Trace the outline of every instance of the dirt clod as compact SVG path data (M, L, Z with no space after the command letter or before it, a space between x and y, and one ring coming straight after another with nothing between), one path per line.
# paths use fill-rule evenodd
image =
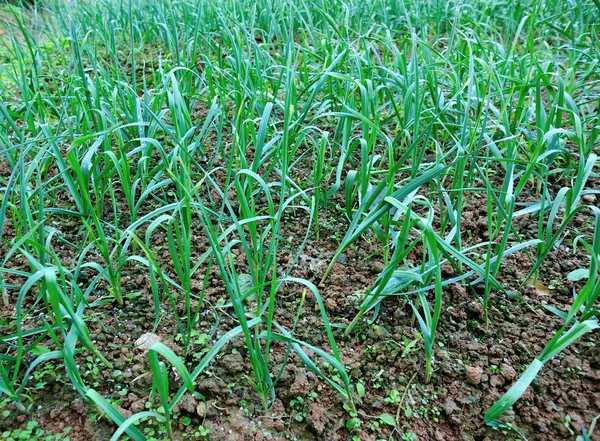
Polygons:
M480 384L482 380L483 371L484 370L480 367L465 366L465 370L466 376L468 382L474 385L476 385Z

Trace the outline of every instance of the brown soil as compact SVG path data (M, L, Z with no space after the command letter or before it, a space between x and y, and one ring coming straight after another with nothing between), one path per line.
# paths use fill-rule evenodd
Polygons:
M261 412L257 396L243 374L252 375L241 337L228 344L199 381L196 390L205 396L205 402L187 395L175 411L193 420L189 427L179 423L180 436L201 423L211 431L209 440L285 440L347 440L354 434L362 440L401 439L402 434L413 432L422 440L489 440L506 438L483 424L483 414L516 379L561 325L560 320L541 307L545 304L563 309L570 304L572 283L566 281L566 273L586 264L586 257L563 245L545 261L539 283L554 287L546 293L529 286L519 287L531 266L523 252L507 257L503 265L501 281L527 301L502 295L493 296L490 329L482 329L482 310L473 290L455 283L444 291L444 309L438 331L433 382L423 384L424 359L420 342L404 357L405 344L419 334L410 306L402 296L385 299L375 324L364 323L348 339L337 333L339 348L354 381L363 381L367 393L358 406L362 428L351 433L344 425L349 418L339 397L293 356L277 386L277 400L270 412ZM589 334L546 365L527 392L504 417L531 440L571 439L600 412L598 334ZM132 348L139 335L153 331L154 314L147 277L140 267L126 267L123 278L125 289L144 293L120 309L109 303L94 309L88 325L98 347L121 373L116 377L99 363L99 376L85 375L86 381L99 383L94 387L106 397L118 398L123 415L141 411L149 397L150 377L143 374L149 370L143 350ZM57 433L69 425L71 441L108 439L112 427L104 417L90 422L89 414L100 414L72 391L60 365L55 368L64 375L61 383L49 380L43 390L32 393L33 400L44 404L27 415L15 412L0 421L0 427L12 428L37 419L44 429ZM354 317L356 296L367 288L383 268L375 241L364 240L344 253L325 282L319 288L332 322L346 324ZM337 226L324 221L319 240L310 238L292 274L318 284L337 247ZM320 347L326 347L321 320L313 299L308 298L296 336ZM277 320L285 326L291 323L298 304L299 290L291 285L280 292ZM199 330L215 339L235 324L220 312L218 326L209 308L199 324ZM217 270L212 268L204 305L215 305L227 296ZM180 355L184 353L172 339L177 330L167 307L156 333ZM309 220L300 215L286 226L284 237L302 238ZM478 221L479 209L464 213L464 225L476 238L480 229L488 227ZM399 417L396 430L377 420L383 412ZM284 347L275 345L273 359L275 366L282 361ZM403 398L399 404L385 401L393 389ZM284 271L291 260L284 255L279 259ZM197 245L205 244L204 234L198 230ZM2 317L11 317L10 305L2 310ZM298 397L303 397L305 405L291 404ZM129 389L124 396L116 395L120 387ZM169 265L167 253L159 257ZM245 269L240 255L239 270ZM195 359L188 357L190 368ZM86 354L80 356L83 365Z
M484 424L483 414L513 383L561 326L561 321L544 308L544 304L563 310L572 302L573 283L565 278L570 271L587 266L589 260L582 246L573 252L572 239L590 230L590 213L585 211L573 221L566 241L548 255L542 267L537 290L525 282L532 265L524 251L505 258L498 278L514 296L492 293L490 329L484 329L482 308L477 298L483 287L455 284L444 289L443 311L436 336L435 371L431 383L424 384L424 353L411 307L403 295L383 300L376 320L371 324L372 313L346 338L340 328L335 330L339 350L354 382L363 382L367 394L357 404L361 428L350 431L345 426L350 417L340 397L314 374L308 372L296 355L292 355L276 387L277 399L271 409L265 413L248 379L253 375L243 340L239 337L227 344L197 381L196 389L204 398L185 395L176 408L176 439L197 439L190 435L201 425L210 430L209 440L352 440L405 439L411 431L421 440L491 441L508 438ZM158 328L154 329L155 314L148 272L141 264L127 264L123 270L122 281L124 293L142 293L121 306L106 301L87 310L87 324L97 347L114 366L112 372L84 351L77 356L84 381L116 404L124 416L145 410L150 397L151 381L146 353L134 344L142 334L154 332L180 356L185 356L180 341L173 339L178 332L173 308L182 313L183 303L162 301ZM573 439L600 413L600 356L599 333L588 334L546 365L531 386L503 418L533 441ZM367 234L342 254L325 283L319 284L348 224L345 214L333 207L345 204L339 191L322 220L318 239L311 233L291 274L317 284L332 324L348 325L356 313L358 301L385 266L379 243ZM60 434L68 426L70 441L108 440L115 429L111 422L73 390L61 364L49 362L39 368L53 367L52 373L43 376L39 387L31 380L27 392L35 405L26 413L9 404L10 414L0 417L0 431L26 427L27 421L39 421L44 430ZM219 302L229 301L218 268L212 267L203 302L193 301L192 310L202 310L196 330L208 338L208 345L236 325L231 308L221 307ZM483 193L475 193L462 214L462 232L469 246L488 239L487 214ZM277 256L281 274L288 270L310 222L300 209L288 217L281 236L290 241ZM308 295L295 336L313 345L329 349L316 300ZM296 285L285 285L277 295L276 322L289 329L294 320L302 290ZM61 230L63 240L81 244L85 233L77 219L51 215L48 223ZM9 303L0 307L0 328L3 336L14 332L15 291L10 293ZM173 271L164 236L157 235L151 244L164 270ZM537 220L522 216L513 225L524 238L537 237ZM194 254L196 259L206 251L209 242L199 222L194 222ZM52 243L61 261L70 262L77 258L72 249L57 240ZM310 177L310 157L306 156L293 172L295 181ZM285 346L273 344L272 372L277 372L284 359ZM192 294L201 296L205 267L200 267L192 283ZM16 255L6 267L29 270L26 259ZM239 274L248 270L243 253L233 249ZM106 286L98 284L90 303L106 297ZM128 226L126 203L119 199L124 215L116 221L122 229ZM396 417L396 429L379 421L384 412ZM554 194L567 183L558 174L549 191ZM5 223L2 238L10 240L15 236L10 222ZM85 270L78 281L85 287L96 274ZM35 313L22 326L26 330L40 325ZM73 201L59 195L56 202L63 208L72 208ZM8 276L3 282L17 286L24 281L19 276ZM157 207L150 199L140 209L140 216ZM12 170L0 161L0 176L7 179ZM198 360L192 352L186 358L188 369L193 369ZM585 188L600 189L600 181L593 176ZM537 201L531 188L519 202ZM424 250L416 248L410 258L419 263ZM452 267L443 267L444 278L456 276ZM220 160L209 162L208 170L224 165ZM101 262L100 256L90 252L86 260ZM33 307L34 295L25 299L24 308ZM199 108L193 118L206 116L206 108ZM173 391L181 382L172 374ZM0 253L8 252L8 244L1 242ZM201 356L206 345L199 345L196 352ZM106 220L112 222L112 211L106 211ZM600 441L598 429L591 439ZM406 345L417 339L412 351ZM509 434L508 439L518 439L518 435ZM184 416L192 420L184 426ZM41 343L52 348L50 340Z

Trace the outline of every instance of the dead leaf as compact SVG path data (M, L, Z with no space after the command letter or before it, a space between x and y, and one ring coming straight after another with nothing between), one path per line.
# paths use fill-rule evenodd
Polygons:
M528 283L535 288L537 294L541 296L550 296L551 294L550 289L539 281L534 283L532 279L531 278L528 282Z

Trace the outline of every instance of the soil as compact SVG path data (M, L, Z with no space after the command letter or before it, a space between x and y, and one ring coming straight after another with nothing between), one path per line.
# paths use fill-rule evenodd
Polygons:
M419 336L410 305L403 296L385 298L375 322L366 321L347 338L336 330L338 347L353 380L362 382L367 392L357 406L362 430L349 431L345 426L349 417L339 396L313 374L308 372L294 354L277 385L277 402L265 413L244 374L252 376L242 339L238 337L224 348L197 383L196 391L204 396L203 400L187 395L174 411L192 420L186 427L179 418L178 433L179 438L201 424L211 432L207 439L216 440L346 440L357 435L361 440L400 439L411 431L421 440L486 440L505 439L505 435L484 425L483 414L515 381L560 326L560 320L542 307L548 305L563 309L570 304L573 285L565 277L570 271L586 265L587 257L564 244L549 254L542 268L537 289L523 282L531 266L523 252L506 257L498 279L521 298L497 294L491 299L492 311L489 329L483 328L483 312L473 289L456 283L444 290L444 311L438 328L433 380L425 385L423 375L424 358L420 339L412 350L405 351L406 344ZM91 365L81 371L103 396L116 399L125 417L145 409L151 383L145 349L133 347L142 334L154 332L180 356L184 353L173 339L177 329L170 310L162 310L160 326L153 330L154 314L148 277L139 266L124 269L123 282L127 291L141 291L142 295L119 307L110 302L92 309L88 326L99 350L115 365L112 373L99 363L96 375ZM600 413L600 387L598 334L588 334L546 365L526 393L503 418L532 440L572 439ZM55 365L55 372L62 372L61 381L50 376L41 390L33 390L31 398L42 405L27 414L16 411L0 421L1 428L16 428L36 419L49 432L58 433L70 426L70 440L107 439L113 429L108 420L73 391L61 366ZM356 312L356 300L383 270L382 255L375 240L363 239L340 256L328 279L318 287L332 323L348 324ZM338 245L340 227L342 216L322 218L319 239L311 235L291 274L318 284ZM217 269L211 269L198 330L214 340L236 324L215 306L227 296ZM295 336L319 347L328 347L315 299L308 297ZM298 211L285 227L284 237L292 238L292 246L280 258L281 271L286 271L308 225L308 218ZM280 291L277 322L289 327L298 306L299 289L288 285ZM463 212L463 228L478 239L488 228L481 220L482 208ZM397 417L397 428L382 423L378 417L385 412ZM283 359L284 346L273 346L274 369ZM195 244L201 250L207 243L203 233L198 229ZM236 249L239 272L245 271L242 254ZM9 318L13 313L10 304L3 308L2 317ZM170 264L167 252L159 256L164 265ZM444 266L445 277L453 276L453 269ZM403 399L391 404L393 391ZM78 239L73 228L67 240ZM79 355L83 365L90 354ZM199 291L201 279L192 285ZM196 360L188 357L190 369Z
M588 266L587 250L580 246L574 252L572 242L577 235L590 233L592 213L586 209L571 222L564 241L545 258L535 287L526 280L532 265L525 251L507 256L497 277L511 295L493 292L489 328L483 325L483 309L477 299L483 287L455 284L443 288L443 311L436 335L434 373L430 384L424 381L425 360L418 325L406 295L383 299L375 319L372 312L346 337L341 327L334 327L338 349L354 383L364 384L364 398L355 397L360 427L350 430L346 426L350 416L341 398L331 387L307 370L297 355L292 354L277 384L275 403L265 412L249 380L254 374L241 336L228 343L198 379L195 387L201 397L186 394L175 409L175 439L201 439L194 434L200 425L209 430L208 440L350 440L409 439L412 432L421 440L487 441L520 438L516 433L505 434L484 424L483 415L517 379L563 323L544 306L565 310L572 303L574 284L566 278L571 271ZM185 359L190 372L213 342L236 325L219 269L201 266L192 280L192 312L201 309L195 331L206 339L186 355L180 339L174 312L183 313L183 300L162 302L157 328L148 270L140 264L128 263L122 270L122 288L130 295L121 306L107 300L107 287L99 284L92 295L86 321L96 347L115 366L111 371L86 350L76 356L85 382L114 403L125 417L159 404L151 399L151 381L146 351L137 340L151 333ZM290 211L283 228L278 272L284 275L293 264L297 250L302 248L290 274L316 284L332 324L348 325L355 316L359 300L385 267L380 243L368 233L339 257L326 281L320 282L349 224L344 212L335 207L345 205L342 192L337 193L320 219L319 237L311 232L303 246L310 219L303 210ZM587 334L548 363L518 402L502 418L531 441L573 439L600 414L600 333ZM29 380L26 392L34 406L25 412L12 403L4 407L10 412L0 416L0 433L24 427L36 420L47 433L66 434L71 441L108 440L115 429L110 420L76 393L60 363L48 361L35 370L41 377ZM466 247L489 239L484 193L474 191L462 214L462 231ZM330 350L316 299L308 292L294 336L324 350ZM62 233L52 243L61 261L71 262L78 257L65 243L82 243L85 233L77 219L52 214L48 222ZM275 319L289 330L301 305L302 288L286 283L278 293ZM12 290L7 303L0 306L0 329L3 336L14 332L15 301L18 291ZM153 250L165 273L174 273L163 232L152 237ZM526 239L537 237L538 220L525 215L515 220L514 228ZM208 239L197 219L193 226L193 255L196 260L208 249ZM272 344L272 372L278 372L285 359L285 345ZM123 207L121 218L114 220L109 209L105 220L126 228L129 222L125 201L119 192L119 206ZM293 173L297 181L311 175L308 155ZM28 263L21 255L9 260L7 268L28 270ZM239 274L249 271L242 251L233 249ZM34 309L21 326L29 330L41 324ZM84 269L78 281L82 287L88 286L95 273ZM14 236L13 225L7 220L1 236L9 242ZM18 287L24 281L18 275L8 275L4 282ZM156 202L148 201L141 207L139 216L156 209ZM519 202L537 201L533 189L527 189ZM408 259L420 264L424 250L416 248ZM24 308L41 308L32 294L25 300ZM0 163L0 175L7 180L12 170L5 163ZM391 414L397 423L395 428L380 419L381 414ZM550 191L556 194L565 183L558 175ZM600 180L593 176L585 188L600 190ZM170 373L173 393L181 384L175 372ZM444 279L458 275L448 264L443 269ZM56 199L63 209L74 203L66 197ZM222 160L210 160L207 170L223 165ZM90 252L86 260L102 262L100 256ZM206 116L206 109L199 108L194 118ZM2 241L0 255L10 248ZM39 344L53 349L50 339ZM594 205L598 199L588 197L586 203ZM218 195L211 193L202 196L218 200ZM598 429L591 439L600 440ZM207 287L202 289L206 271ZM137 233L144 238L143 227Z

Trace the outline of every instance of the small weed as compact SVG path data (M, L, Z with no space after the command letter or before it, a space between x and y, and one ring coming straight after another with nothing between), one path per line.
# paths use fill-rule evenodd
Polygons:
M70 441L68 434L71 430L70 425L64 428L61 433L54 434L39 427L39 423L36 421L31 421L26 424L26 429L18 429L8 430L1 433L2 440L7 441Z
M389 393L389 395L383 400L387 403L394 404L399 404L402 398L402 394L393 388Z
M313 402L318 396L317 392L311 391L306 398L299 396L289 402L291 407L294 411L294 419L299 422L304 421L307 415L308 407L309 402Z
M414 433L410 431L406 431L401 434L401 439L404 441L418 441L418 436Z
M503 373L501 369L496 365L492 365L491 364L490 369L491 374L498 374L502 375Z

